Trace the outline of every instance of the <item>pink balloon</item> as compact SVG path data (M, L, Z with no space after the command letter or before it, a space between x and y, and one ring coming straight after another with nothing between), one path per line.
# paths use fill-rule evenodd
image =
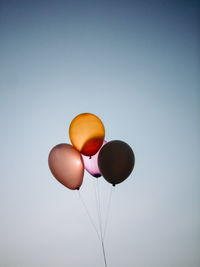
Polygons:
M105 139L101 147L98 152L94 155L90 157L88 157L84 155L82 155L83 160L84 164L84 168L93 176L97 178L101 176L101 173L98 166L98 156L101 149L107 142L106 143Z
M48 161L50 169L55 178L62 184L68 188L72 190L79 189L83 181L84 169L83 161L81 155L72 145L66 144L59 144L52 148L51 152L50 150Z

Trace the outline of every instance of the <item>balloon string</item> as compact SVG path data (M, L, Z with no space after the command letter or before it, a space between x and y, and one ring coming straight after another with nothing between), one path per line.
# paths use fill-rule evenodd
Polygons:
M104 259L105 267L107 267L106 255L105 254L105 249L103 239L102 242L102 247Z
M102 238L102 231L103 233L102 225L101 210L100 195L100 186L98 182L98 179L96 179L97 183L97 194L98 208L99 223L101 236Z
M100 226L99 219L100 215L99 214L99 208L98 199L97 192L97 188L94 182L93 181L94 190L95 194L96 206L97 213L99 226Z
M110 213L111 201L112 194L114 186L113 188L112 184L111 187L109 197L108 203L106 216L105 225L104 229L103 240L105 240L105 237L107 229L108 221Z
M79 197L80 201L81 200L83 207L84 207L90 221L93 227L97 234L99 240L101 243L101 239L99 235L98 231L92 218L90 214L86 204L82 196L81 195L80 190L77 190Z
M107 267L107 264L105 250L103 236L102 224L101 217L101 212L100 197L100 191L98 182L98 178L97 180L97 199L96 197L98 204L97 202L97 207L99 220L100 234L101 238L101 242L103 254L104 259L105 267Z

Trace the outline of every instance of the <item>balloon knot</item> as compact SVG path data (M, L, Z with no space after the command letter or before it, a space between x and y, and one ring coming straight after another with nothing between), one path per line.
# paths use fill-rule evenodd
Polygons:
M115 184L111 184L113 185L114 188L115 186Z
M79 190L81 188L79 187L76 189Z

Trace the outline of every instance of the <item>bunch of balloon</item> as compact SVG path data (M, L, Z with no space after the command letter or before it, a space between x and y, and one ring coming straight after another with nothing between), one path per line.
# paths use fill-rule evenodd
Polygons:
M69 135L72 145L66 143L59 144L52 148L49 154L48 163L49 163L49 167L54 177L63 185L72 190L78 189L79 194L90 220L96 231L102 246L105 266L107 266L104 244L104 238L107 224L105 222L104 235L103 234L101 213L100 210L100 196L98 187L97 188L97 193L96 197L99 220L99 232L95 225L84 201L81 197L79 189L82 185L84 173L84 169L95 178L103 176L105 180L114 186L124 181L131 173L134 167L135 161L135 157L133 151L129 145L123 141L117 140L107 142L104 140L105 136L105 129L103 123L96 115L89 113L83 113L76 116L71 122L69 129ZM110 195L109 202L107 211L109 210L111 197L111 193ZM108 211L106 220L108 219ZM98 184L98 179L96 179L97 183Z

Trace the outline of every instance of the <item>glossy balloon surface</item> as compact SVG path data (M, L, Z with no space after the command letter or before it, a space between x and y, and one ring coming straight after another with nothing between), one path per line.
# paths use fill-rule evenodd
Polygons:
M105 135L105 130L104 126L102 122L96 115L89 113L82 113L75 117L72 121L69 128L69 134L71 142L76 149L82 154L87 156L91 156L97 153L97 152L100 148L102 145Z
M135 161L135 157L133 151L130 146L126 143L122 141L118 140L114 140L109 142L103 146L99 153L98 160L98 165L101 173L106 180L113 185L118 184L124 181L131 173L134 167Z
M96 153L96 154L90 157L82 155L84 164L84 168L93 176L97 178L101 176L101 173L98 166L98 157L100 150ZM103 145L101 146L103 146L107 143L104 139Z
M54 177L62 184L68 188L73 190L77 189L81 186L83 179L84 172L84 168L83 161L81 155L72 145L68 144L60 144L58 145L57 145L50 151L48 160L49 166L50 169Z

